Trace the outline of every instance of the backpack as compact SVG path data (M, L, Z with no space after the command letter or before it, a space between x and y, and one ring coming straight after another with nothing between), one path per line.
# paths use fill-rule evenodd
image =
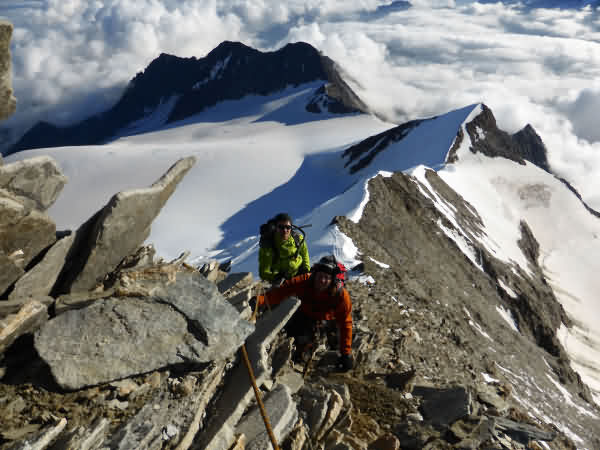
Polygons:
M337 275L335 276L335 280L338 292L341 291L344 286L345 282L345 275L347 271L347 268L340 262L336 260L339 271Z
M270 218L267 222L262 224L259 229L260 234L259 247L262 248L272 248L274 251L274 261L279 260L279 252L277 246L275 245L274 234L276 231L276 222L275 218ZM301 244L305 238L305 233L301 227L292 224L292 230L291 234L294 240L296 251L293 258L297 258L299 253Z

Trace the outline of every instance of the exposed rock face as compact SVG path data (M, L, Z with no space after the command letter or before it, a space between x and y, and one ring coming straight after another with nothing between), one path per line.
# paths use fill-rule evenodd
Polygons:
M13 93L11 78L11 65L10 44L13 28L12 24L4 20L0 20L0 121L11 115L16 110L16 100Z
M66 177L62 174L54 159L48 156L40 156L5 165L0 168L0 188L10 192L13 196L27 207L41 211L45 211L54 203L67 181Z
M58 127L46 122L40 122L25 134L18 143L9 150L8 154L29 148L96 144L107 140L129 124L144 117L166 101L174 102L166 123L181 120L225 100L237 100L248 95L267 95L278 92L288 87L323 80L324 87L307 106L308 111L317 113L326 110L333 113L366 112L368 108L344 81L333 61L323 56L313 46L302 42L289 44L274 52L261 52L238 42L225 41L203 58L181 58L163 53L131 80L129 87L115 106L100 115L92 117L70 127Z
M474 391L481 392L472 385L484 372L496 380L487 382L496 386L509 385L519 401L511 405L539 405L541 413L555 423L559 422L582 437L588 435L597 415L589 391L567 362L566 353L556 338L555 330L562 322L569 323L569 319L549 288L535 260L537 244L526 226L522 225L522 249L531 256L531 272L527 273L496 259L478 241L482 232L480 219L472 209L432 171L425 174L431 187L421 185L414 179L399 172L388 178L375 176L369 183L369 201L358 224L339 217L336 225L352 239L361 252L366 271L378 281L369 288L352 287L352 295L357 339L364 342L357 351L358 370L389 373L391 369L381 366L380 361L393 361L402 372L414 367L418 381L425 379L436 386L448 386L448 380L456 381ZM419 448L432 440L432 435L409 421L397 434L401 439L401 448ZM449 222L423 193L432 189L453 209L460 230ZM553 395L558 381L581 403L570 414L556 414L564 408L561 394ZM462 233L477 259L471 260L437 224L442 224L451 233ZM484 411L488 409L497 415L506 408L500 400L492 402L483 394ZM372 331L370 341L360 339L365 322ZM370 261L369 257L390 265L390 269L383 269ZM589 408L589 415L581 416L574 411L578 408ZM504 320L502 314L511 318Z
M195 163L195 157L188 157L177 162L156 182L150 188L125 191L115 195L107 205L77 230L74 245L76 253L70 256L69 261L58 283L57 292L86 291L92 289L127 256L134 252L149 237L151 224L175 189L179 182Z

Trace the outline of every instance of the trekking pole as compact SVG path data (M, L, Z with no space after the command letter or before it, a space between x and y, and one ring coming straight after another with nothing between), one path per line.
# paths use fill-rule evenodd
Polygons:
M251 382L255 395L265 426L273 447L273 450L280 450L273 432L263 403L261 397L260 392L257 386L256 381L254 374L247 352L246 348L244 343L241 348L244 361L248 371Z

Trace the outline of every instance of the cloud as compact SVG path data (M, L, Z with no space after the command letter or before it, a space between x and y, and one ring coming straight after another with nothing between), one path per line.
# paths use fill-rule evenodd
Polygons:
M483 102L492 108L501 127L512 133L529 123L534 126L549 148L551 165L600 208L595 180L600 179L600 134L594 120L600 107L600 21L598 12L589 7L580 10L524 9L499 3L487 4L449 0L415 0L410 10L392 9L390 0L196 0L3 0L0 12L16 25L13 39L14 83L18 104L17 113L3 125L21 131L35 120L44 119L64 123L105 109L116 101L128 81L162 51L182 56L202 57L223 40L239 40L263 50L273 50L288 42L308 41L338 62L356 91L378 114L396 122L435 115L476 102Z
M242 30L243 25L237 16L230 14L218 15L215 1L195 0L180 1L140 0L130 1L47 0L36 2L0 4L0 15L8 18L15 26L11 47L13 60L13 85L18 102L16 114L3 124L3 128L16 128L20 133L38 120L50 120L61 125L107 109L119 98L127 82L162 52L185 56L203 56L225 39L242 40L248 39Z
M435 115L476 102L483 102L492 108L501 127L512 134L529 123L537 130L548 147L550 163L557 172L571 181L585 198L599 208L598 180L600 175L600 133L594 121L600 111L600 89L590 90L589 86L599 86L600 50L597 15L591 10L523 10L498 4L473 4L455 8L416 7L372 23L314 23L293 27L281 43L303 40L313 43L342 65L360 96L388 119L397 122Z

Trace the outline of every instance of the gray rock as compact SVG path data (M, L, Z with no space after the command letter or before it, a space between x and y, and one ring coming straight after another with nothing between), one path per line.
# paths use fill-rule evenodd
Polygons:
M285 385L279 385L265 397L264 404L273 433L278 443L288 435L294 426L298 418L298 414L295 403L292 398L290 390ZM239 434L243 433L247 439L246 449L251 450L260 450L269 448L271 442L269 437L261 414L257 407L254 407L237 426L235 433Z
M16 108L16 100L13 94L11 75L11 63L10 44L13 28L12 24L4 20L0 20L0 120L4 120L14 112Z
M36 337L36 347L41 357L50 365L52 372L60 385L68 389L73 389L129 377L175 364L190 363L203 363L228 358L235 353L255 328L251 323L240 319L239 314L218 292L215 285L209 282L198 272L177 272L175 281L169 284L155 286L154 296L137 300L129 297L103 299L95 300L92 305L82 309L64 312L48 323Z
M317 389L313 386L306 385L298 392L302 399L300 403L301 410L306 417L305 422L310 431L310 437L315 438L323 425L327 415L329 402L332 394L321 387Z
M320 429L316 435L316 440L322 440L326 436L327 432L331 429L338 418L342 410L343 404L343 400L341 396L335 391L331 391L331 396L328 403L326 416Z
M495 417L493 418L489 418L495 426L495 428L515 437L517 439L527 442L530 440L536 440L551 441L556 438L556 433L545 431L531 425L518 422L508 419L500 417Z
M6 291L12 284L22 276L25 272L21 266L12 258L7 255L0 249L0 295ZM1 305L0 307L0 316L2 316L2 311ZM2 304L5 302L0 302L0 305Z
M292 394L294 394L300 390L304 384L304 379L301 374L291 369L286 367L277 377L277 382L284 385L289 388Z
M225 300L217 290L216 286L197 272L177 272L175 283L159 286L154 292L154 299L159 302L168 304L185 315L194 331L206 345L203 355L198 357L205 361L226 359L234 354L254 330L254 326L247 321L242 319L236 309Z
M231 289L235 287L245 287L251 283L252 283L253 279L252 273L248 272L241 272L239 273L232 273L228 275L225 279L218 283L217 287L218 287L219 292L225 294Z
M4 165L0 169L0 188L10 192L19 201L29 208L39 210L43 212L47 210L56 200L68 180L59 169L55 160L49 156L40 156Z
M501 414L507 411L510 405L509 406L508 402L498 395L495 387L487 385L479 385L476 387L477 391L477 399L481 402L491 407L495 408L497 412Z
M65 293L76 291L91 290L126 257L138 249L150 234L151 224L175 189L177 185L195 163L195 157L188 157L178 161L156 182L149 188L124 191L115 195L104 208L97 213L77 230L75 246L76 252L70 260L69 266L63 272L59 293Z
M464 387L460 386L443 389L422 386L414 387L413 395L422 397L421 411L425 420L431 423L435 426L449 426L454 422L470 414L471 410L471 395Z
M70 234L56 242L47 252L39 263L38 263L17 281L13 290L9 295L9 299L16 299L22 297L33 297L46 296L50 294L54 285L65 262L67 255L71 248L74 240L74 234Z
M0 195L0 253L9 257L16 252L23 251L18 266L26 267L41 251L55 242L56 238L56 227L54 222L44 213L26 207L10 195L4 196ZM9 282L16 272L14 268L16 261L9 262L6 258L0 258L0 273L7 271L14 274L10 277L2 275L3 282L0 286L0 293L4 292L16 278Z
M35 347L40 355L49 365L58 384L65 389L77 389L135 375L173 364L196 360L196 356L202 352L204 345L187 331L188 324L184 316L167 305L149 301L129 298L97 300L91 307L66 312L48 322L35 334Z
M136 448L153 449L164 449L164 432L167 428L179 430L178 435L187 430L176 449L188 449L199 428L202 418L206 413L206 406L213 397L222 378L226 362L220 362L209 367L200 375L201 379L195 386L194 392L190 395L183 397L175 397L167 390L159 390L149 402L130 420L118 429L103 445L112 449L127 450Z
M24 305L16 314L7 316L0 323L0 355L19 337L25 334L34 332L44 323L48 320L47 306L33 300Z
M99 447L109 432L110 421L106 418L99 418L88 428L81 426L74 430L64 433L60 436L58 441L54 443L53 448L59 448L63 450L93 450L99 448Z
M215 406L215 413L202 434L200 448L207 450L216 450L230 447L234 440L234 428L254 395L245 364L241 363L235 367L227 384L224 389L222 394ZM273 309L270 314L266 314L257 322L255 331L246 342L246 347L253 370L257 385L262 385L268 374L267 365L267 356L266 347L270 345L272 341L300 305L300 301L294 297L282 302L278 307Z

